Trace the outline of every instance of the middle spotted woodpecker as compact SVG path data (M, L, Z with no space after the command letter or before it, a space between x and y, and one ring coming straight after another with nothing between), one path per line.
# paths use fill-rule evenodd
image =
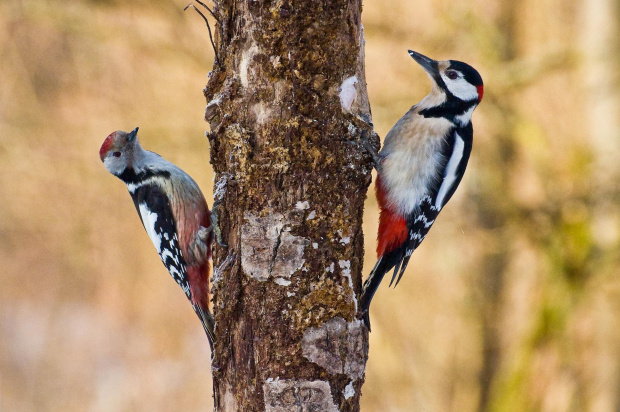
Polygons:
M144 227L166 268L184 292L202 323L212 350L214 338L214 322L209 309L209 280L213 235L211 214L204 197L195 181L182 170L157 154L143 149L137 138L138 127L131 132L115 131L106 138L100 149L100 157L107 170L125 183Z
M394 271L390 284L399 282L414 250L421 244L441 210L451 198L463 177L472 150L473 132L471 121L472 113L483 97L483 82L479 73L466 63L454 60L436 61L410 50L409 55L426 71L432 82L432 90L424 99L410 109L393 127L386 136L381 150L377 155L366 139L366 147L374 157L377 170L376 194L380 210L377 253L378 260L364 284L361 299L360 312L366 325L370 330L369 307L372 299L384 275L394 267Z

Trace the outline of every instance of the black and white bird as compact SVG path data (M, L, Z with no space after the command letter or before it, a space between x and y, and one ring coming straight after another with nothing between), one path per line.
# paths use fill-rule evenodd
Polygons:
M472 150L473 130L471 120L472 113L483 97L483 82L479 73L468 64L454 60L436 61L414 51L409 51L410 56L425 70L432 82L431 92L410 110L394 125L385 138L382 150L377 154L368 143L367 148L374 157L377 170L376 195L380 209L380 216L377 251L378 260L364 284L359 312L370 330L369 309L371 301L385 274L394 268L390 284L399 282L414 250L421 244L441 210L451 198L462 179Z
M176 282L182 289L202 323L212 349L214 340L214 322L209 309L209 281L213 236L210 212L205 199L196 182L182 170L155 153L142 149L137 137L138 127L129 133L117 131L107 136L100 149L100 157L107 170L125 183L145 229L166 268Z

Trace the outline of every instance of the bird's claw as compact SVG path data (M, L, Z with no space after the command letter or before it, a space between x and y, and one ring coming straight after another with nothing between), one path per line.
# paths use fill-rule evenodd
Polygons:
M371 127L372 128L374 128L374 125L369 115L364 113L357 113L357 118Z
M368 135L367 137L368 132L366 130L362 130L360 138L360 141L365 150L371 155L376 167L380 164L381 159L379 155L373 146L368 139Z
M215 236L215 239L219 246L226 248L229 246L223 242L222 236L219 224L218 209L221 201L218 200L213 203L211 211L211 227Z

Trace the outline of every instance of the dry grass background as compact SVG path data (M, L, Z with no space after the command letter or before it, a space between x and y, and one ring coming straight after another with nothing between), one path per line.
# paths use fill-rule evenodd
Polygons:
M620 192L619 5L612 0L474 1L366 0L363 17L366 35L367 79L376 129L383 137L398 117L429 90L428 79L405 51L412 48L433 57L463 59L478 68L485 80L486 97L474 116L475 144L471 165L461 188L417 253L397 290L381 287L373 304L373 332L362 405L364 411L620 411ZM209 355L204 334L192 310L155 255L122 183L108 175L98 159L98 148L108 132L140 126L141 142L189 171L210 199L212 189L202 91L213 57L203 22L193 13L183 13L184 0L95 1L4 0L0 4L0 242L0 411L211 410ZM377 214L374 198L369 196L365 218L367 269L373 265Z

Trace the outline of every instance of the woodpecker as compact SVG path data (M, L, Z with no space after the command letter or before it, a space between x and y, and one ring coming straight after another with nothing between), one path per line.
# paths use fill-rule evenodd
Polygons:
M394 125L385 138L381 151L377 154L367 141L363 139L367 149L373 156L377 170L376 193L380 211L377 252L378 260L364 284L361 298L360 313L370 331L369 308L372 299L385 274L394 268L390 284L399 282L413 252L422 242L442 209L453 195L463 177L472 149L473 133L471 115L483 97L483 82L479 73L468 64L454 60L436 61L414 51L409 51L410 56L425 70L432 82L431 92L410 110Z
M138 127L129 133L116 131L107 136L101 147L99 154L106 169L125 183L145 229L166 268L176 282L183 290L201 321L208 338L212 351L214 338L214 322L209 309L209 286L210 262L212 255L213 230L211 215L204 197L196 182L181 169L155 153L142 148L137 137Z

